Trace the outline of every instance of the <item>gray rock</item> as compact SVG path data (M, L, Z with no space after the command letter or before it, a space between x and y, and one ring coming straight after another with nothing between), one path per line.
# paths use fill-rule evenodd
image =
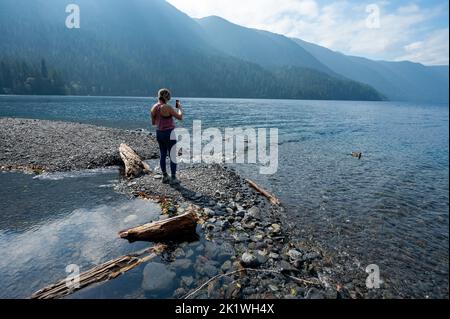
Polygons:
M142 288L146 291L151 293L155 293L168 291L172 288L176 274L176 273L170 270L166 265L159 263L152 262L147 264L143 272L143 277Z
M250 253L247 252L243 254L240 261L243 267L257 267L261 265L261 260L256 256Z
M290 263L284 260L281 260L279 263L279 268L286 271L296 271L297 269L293 267Z
M251 230L255 229L256 225L255 222L250 222L248 223L243 223L242 225L244 229L248 229Z
M227 272L231 269L232 265L231 261L230 260L226 260L228 261L225 261L221 267L221 269L223 272Z
M223 243L218 249L218 251L217 258L221 261L226 259L230 259L233 255L234 257L235 252L234 248L231 244L227 243Z
M221 210L225 208L225 205L222 203L220 202L216 204L215 209L217 210Z
M272 252L269 254L269 258L277 260L277 258L278 260L280 256L279 255L279 254Z
M259 216L260 214L260 209L258 207L254 206L249 209L248 208L247 214L252 217L255 218Z
M274 292L280 291L279 290L279 288L277 286L270 284L269 287L270 290Z
M321 299L321 300L326 298L325 294L316 288L315 289L314 287L309 289L305 297L305 299Z
M204 208L204 212L207 216L211 217L215 215L215 214L214 210L213 210L209 208Z
M231 226L230 222L227 220L223 222L222 227L223 230L229 229Z
M194 255L194 251L192 249L188 249L187 251L186 249L185 256L187 258L189 258L193 256Z
M246 213L246 211L242 209L243 210L239 210L236 212L236 216L241 217L241 218L245 217Z
M194 282L194 278L191 276L182 276L181 279L181 284L187 287L191 287Z
M287 255L293 260L297 260L301 258L303 254L297 250L296 249L292 249L288 251Z
M262 255L258 253L257 255L256 253L256 256L258 260L259 265L261 265L267 262L268 258L267 256Z
M208 203L208 206L213 207L216 205L216 202L212 200L211 199Z
M218 246L216 243L212 242L206 242L205 245L205 255L210 259L215 259L219 251Z
M275 234L279 234L281 231L281 226L277 224L273 224L271 225L272 229L272 233Z
M216 210L214 211L215 215L216 216L221 217L225 215L227 213L223 210Z
M177 259L172 263L172 267L173 267L180 270L184 271L188 270L193 267L192 266L193 264L191 260L187 259Z
M181 287L176 289L173 295L174 298L178 299L186 295L186 290L183 288Z
M179 258L185 256L185 253L182 248L177 248L174 252L174 254L173 252L174 257Z
M208 277L212 277L218 274L219 271L218 270L214 262L209 261L205 263L203 263L198 265L197 270L200 275L205 275Z
M301 257L301 261L306 262L314 260L320 258L320 254L316 252L311 252L306 254L305 254Z
M200 193L196 193L193 197L194 200L199 200L204 196Z
M257 234L253 236L252 235L251 240L256 243L262 241L264 238L265 237L261 234Z
M249 241L249 235L245 233L240 233L238 234L234 234L233 236L235 239L236 243L240 243Z

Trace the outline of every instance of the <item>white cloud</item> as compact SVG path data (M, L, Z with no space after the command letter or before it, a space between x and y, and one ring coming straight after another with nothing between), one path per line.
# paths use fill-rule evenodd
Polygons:
M404 47L405 55L402 56L396 59L398 60L406 60L423 63L427 65L449 65L449 48L448 44L449 34L449 28L434 31L426 40L414 42L409 44Z
M189 15L197 18L212 15L218 15L230 21L244 26L266 30L292 37L297 37L347 54L358 55L376 59L398 60L406 58L426 64L448 64L448 38L444 40L443 35L448 29L436 31L426 29L426 23L431 21L441 14L444 6L422 8L413 3L402 6L393 11L388 9L389 1L369 1L365 3L356 3L345 0L336 1L322 6L313 0L168 0L175 6ZM380 29L368 28L366 21L370 13L366 12L367 5L373 2L380 7ZM423 43L421 47L413 50L409 45L417 42Z

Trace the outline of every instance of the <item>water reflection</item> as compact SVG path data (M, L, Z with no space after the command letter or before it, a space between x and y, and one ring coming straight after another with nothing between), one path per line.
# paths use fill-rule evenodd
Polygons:
M0 278L0 297L24 298L46 285L66 277L65 267L70 264L76 264L84 271L107 260L148 247L150 243L139 243L131 244L117 237L118 231L145 223L159 218L160 212L159 206L152 202L138 199L130 200L110 189L97 187L104 181L112 178L111 173L86 177L47 181L33 180L31 176L12 173L0 175L2 186L20 181L29 191L25 193L12 194L18 202L33 193L33 205L20 206L8 205L12 219L4 218L0 232L0 267L2 274ZM98 199L92 200L90 192L95 190ZM34 220L23 225L22 219ZM10 198L5 201L14 200Z

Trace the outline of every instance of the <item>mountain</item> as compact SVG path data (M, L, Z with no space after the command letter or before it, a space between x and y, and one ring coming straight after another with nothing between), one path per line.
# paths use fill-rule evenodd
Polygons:
M293 39L296 43L315 57L322 63L335 72L353 80L370 85L386 96L389 100L408 101L427 102L448 103L449 99L448 87L449 85L449 66L434 66L428 67L418 63L414 63L406 61L400 62L373 61L365 58L349 56L328 49L299 39Z
M330 69L320 62L312 55L290 39L284 36L264 31L242 27L216 16L212 16L196 20L203 27L209 43L219 50L235 57L267 67L286 66L295 66L313 69L336 76Z
M81 29L67 29L65 25L67 3L59 0L0 0L0 92L19 94L145 95L153 95L161 87L169 87L179 96L217 97L379 100L384 97L370 86L338 75L322 62L288 38L266 32L242 28L214 18L196 21L163 0L73 0L81 9ZM225 25L223 36L231 29L235 30L235 35L227 40L233 50L213 40L211 30ZM233 39L245 41L248 34L250 47L239 43L233 46Z

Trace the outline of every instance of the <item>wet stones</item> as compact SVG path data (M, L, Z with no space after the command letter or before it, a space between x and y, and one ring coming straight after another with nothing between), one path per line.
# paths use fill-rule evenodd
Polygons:
M201 276L205 276L209 278L213 277L219 273L219 269L217 267L217 262L209 260L199 257L196 262L194 268L195 266L195 271Z
M215 216L215 211L209 208L204 208L204 210L203 210L205 215L209 217L211 217Z
M292 249L288 251L287 254L291 260L296 260L301 259L302 255L303 255L302 252L299 251L295 249Z
M193 262L189 259L178 259L173 262L172 262L171 266L178 271L182 271L180 272L191 270L193 265Z
M256 256L250 253L247 253L247 252L243 254L240 261L243 266L246 267L255 267L259 266L258 260Z
M254 206L250 208L247 212L248 216L253 217L251 218L255 218L259 217L260 213L260 209L258 207Z
M233 246L231 244L227 243L223 243L218 249L217 258L219 262L226 259L230 259L235 254L235 250Z
M267 257L263 256L262 255L258 253L254 254L249 252L245 252L241 257L240 261L241 265L247 268L256 268L260 266L266 262L267 261Z
M193 286L194 280L195 279L191 276L182 276L181 279L181 285L189 288Z
M281 226L278 224L272 224L271 227L271 233L275 235L279 235L281 232Z
M168 269L166 265L160 263L150 262L144 269L143 276L142 287L146 292L151 293L159 293L166 292L172 289L176 273Z

